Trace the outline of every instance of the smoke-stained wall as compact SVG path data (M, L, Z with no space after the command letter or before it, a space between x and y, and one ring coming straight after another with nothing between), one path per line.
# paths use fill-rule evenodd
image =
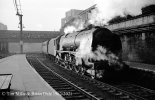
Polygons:
M155 51L154 53L155 49L155 32L147 32L145 33L138 33L125 35L121 37L123 50L122 56L123 60L127 61L140 62L144 63L155 64Z
M8 49L9 53L20 53L20 44L17 42L9 42L8 45Z
M41 43L23 43L23 53L41 53ZM8 44L8 52L11 53L20 53L20 44L17 42L11 42L9 43Z
M23 46L23 52L26 53L41 53L41 45L43 44L39 43L24 43Z

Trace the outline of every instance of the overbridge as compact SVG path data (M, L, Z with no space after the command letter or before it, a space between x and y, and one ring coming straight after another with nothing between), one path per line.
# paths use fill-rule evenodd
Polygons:
M53 38L54 38L62 33L58 32L60 31L23 31L22 38L23 42L38 43L39 41L39 43L50 39ZM14 30L0 30L0 41L5 42L19 42L20 40L20 31Z
M23 45L23 51L24 53L31 52L41 52L41 43L52 38L54 38L60 35L61 33L58 31L23 31L22 37ZM20 53L20 38L21 40L20 35L21 37L20 31L14 30L0 30L0 53Z
M155 30L155 14L151 14L149 15L140 15L136 17L132 18L134 19L128 19L130 20L123 21L119 23L113 24L106 26L108 28L117 34L121 35L124 34L122 35L130 34L145 33L154 32Z

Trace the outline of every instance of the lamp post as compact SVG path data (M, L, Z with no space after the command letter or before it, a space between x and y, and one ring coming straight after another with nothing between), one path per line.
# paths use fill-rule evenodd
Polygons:
M16 15L20 16L19 17L20 23L19 21L20 27L20 52L22 55L23 51L23 41L22 37L23 31L22 18L23 15L18 13Z

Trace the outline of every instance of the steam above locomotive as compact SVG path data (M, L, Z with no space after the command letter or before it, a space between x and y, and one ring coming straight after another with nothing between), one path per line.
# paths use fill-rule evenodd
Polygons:
M104 76L106 72L112 73L109 71L113 71L119 72L123 70L124 70L124 63L122 63L121 58L121 54L122 48L121 41L118 35L115 34L106 28L98 27L89 27L83 30L71 33L66 34L50 40L43 43L44 44L43 47L46 51L42 51L45 53L55 58L57 63L59 63L65 67L66 68L82 74L89 73L92 77L99 78Z

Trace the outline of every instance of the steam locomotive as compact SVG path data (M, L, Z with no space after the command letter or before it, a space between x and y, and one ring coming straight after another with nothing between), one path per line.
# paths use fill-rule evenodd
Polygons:
M121 58L122 46L119 36L113 33L109 30L107 28L99 27L89 27L87 28L76 32L65 34L44 42L42 44L42 52L50 57L50 58L54 58L53 60L57 63L62 65L63 66L67 69L74 71L77 73L88 75L93 78L100 78L119 75L127 69L127 66L123 63Z

